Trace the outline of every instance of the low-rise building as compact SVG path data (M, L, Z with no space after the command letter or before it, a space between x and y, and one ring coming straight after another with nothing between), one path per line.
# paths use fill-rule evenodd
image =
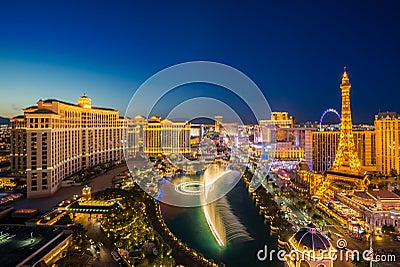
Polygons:
M371 190L359 191L355 191L354 193L346 194L337 194L336 196L339 200L355 210L360 214L360 218L353 218L356 220L369 232L381 232L383 226L393 226L396 231L400 232L400 196L388 190L383 189L369 189Z
M56 226L58 227L46 226L0 225L1 236L0 239L0 261L3 266L51 266L60 258L61 258L71 244L72 236L72 231L64 227Z
M288 243L290 252L286 256L285 266L292 267L319 267L323 266L328 267L333 267L334 257L337 251L330 242L328 238L323 234L311 223L306 227L300 229L290 238Z

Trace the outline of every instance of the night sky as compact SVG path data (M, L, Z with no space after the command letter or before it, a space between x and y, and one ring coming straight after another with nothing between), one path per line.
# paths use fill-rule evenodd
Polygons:
M22 113L22 108L36 103L38 99L55 98L75 103L84 91L91 97L94 105L99 106L114 107L124 113L130 98L138 86L153 74L174 64L195 60L207 60L220 62L238 69L250 77L262 90L274 111L286 111L295 116L296 121L318 120L324 110L330 108L340 109L340 77L345 64L349 73L352 85L352 110L354 123L372 123L375 114L381 111L400 111L400 1L265 1L236 3L235 1L98 1L3 1L0 7L0 116L10 117ZM198 93L214 91L206 86L198 86L193 89Z

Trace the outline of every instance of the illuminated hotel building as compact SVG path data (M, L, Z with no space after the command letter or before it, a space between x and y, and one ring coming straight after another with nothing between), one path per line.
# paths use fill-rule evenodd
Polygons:
M162 154L166 155L171 154L188 154L191 152L190 145L190 132L191 124L188 122L173 122L166 119L162 120L158 117L154 116L148 119L144 129L144 137L145 141L144 152L150 155L155 155Z
M294 126L294 117L288 115L288 112L272 112L271 114L271 118L269 121L269 123L277 125L279 125L279 127L286 128L293 128Z
M11 161L11 172L14 174L26 174L27 148L26 141L27 143L26 132L26 122L23 115L15 117L10 120L11 130L11 147L10 151Z
M284 141L287 135L285 129L290 128L294 128L294 120L293 116L289 116L287 112L272 112L270 120L260 120L259 124L260 124L262 138L262 142L270 142L275 139L277 142Z
M11 140L10 127L6 124L0 124L0 152L9 151L10 151Z
M84 95L78 99L78 105L53 99L39 100L36 106L29 107L24 109L24 118L18 117L12 119L12 136L13 142L23 141L24 127L26 136L26 159L27 193L28 198L50 196L54 194L61 186L61 181L79 171L99 164L123 159L123 152L122 131L126 120L119 117L119 111L111 109L92 107L90 98ZM24 145L14 149L12 156L13 168L23 171L25 166L22 157L24 157L23 149Z
M272 156L274 159L287 160L300 160L305 158L305 155L304 148L299 147L283 146L278 146L280 145L278 142L276 149L272 152Z
M202 124L191 124L190 137L191 135L191 141L192 149L194 146L198 146L203 136L205 126Z
M139 151L143 151L142 147L143 147L143 134L143 129L142 125L137 123L137 121L128 119L124 122L127 127L123 133L123 139L125 150L124 149L125 157L128 158L134 158Z
M143 151L144 143L144 129L146 125L146 118L140 115L138 115L133 118L131 128L132 126L137 128L136 131L138 131L138 137L137 141L138 151Z
M399 146L400 138L400 116L394 112L386 112L384 113L380 113L375 116L376 145L377 161L378 170L385 175L389 175L392 170L396 170L397 173L400 173L400 144Z
M215 131L218 132L220 131L220 127L222 123L223 116L216 116L214 117L215 125Z
M376 135L375 130L353 130L353 134L355 142L356 151L357 153L363 170L376 171Z
M320 132L316 131L312 133L312 161L311 168L315 171L319 172L324 171L332 167L335 156L340 133L339 131L332 131Z
M264 143L276 142L275 148L272 152L272 157L276 159L285 160L303 160L305 157L305 152L306 130L305 128L294 128L295 125L293 116L289 116L288 112L272 112L270 120L260 120L260 132L261 136L258 140Z
M233 145L239 145L238 132L239 134L239 124L236 122L232 122L234 123L224 123L220 125L220 129L219 134L220 132L220 139L222 136L224 144L228 144L229 143Z
M311 168L315 171L324 171L330 169L332 166L335 158L340 136L340 131L313 131L311 134L311 140L312 144L311 157L308 155L311 160ZM369 129L367 130L361 130L353 131L353 135L355 147L358 157L364 169L372 170L376 170L375 139L375 132Z

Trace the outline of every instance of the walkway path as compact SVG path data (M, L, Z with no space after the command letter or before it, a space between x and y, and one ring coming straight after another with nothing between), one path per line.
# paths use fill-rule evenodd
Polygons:
M56 192L53 196L49 197L32 199L21 199L11 203L8 205L17 208L30 208L42 210L50 210L63 200L69 199L75 194L81 195L82 186L77 186L65 187ZM112 178L120 173L128 170L127 165L123 165L114 168L98 176L89 182L88 185L92 187L92 192L97 192L112 187Z

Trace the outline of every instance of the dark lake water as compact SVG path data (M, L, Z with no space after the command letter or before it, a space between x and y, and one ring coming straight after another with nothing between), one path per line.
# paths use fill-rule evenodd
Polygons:
M262 216L259 213L249 194L243 181L241 181L228 193L227 198L234 213L240 221L247 229L253 240L244 242L236 241L228 242L227 246L222 248L218 246L208 226L200 207L190 208L180 208L162 204L161 209L164 220L173 233L190 247L203 254L205 257L214 259L217 263L224 262L228 267L243 266L283 266L283 264L275 259L273 262L266 261L262 262L257 259L257 252L267 244L268 250L277 249L277 235L271 235L269 227L265 226Z

